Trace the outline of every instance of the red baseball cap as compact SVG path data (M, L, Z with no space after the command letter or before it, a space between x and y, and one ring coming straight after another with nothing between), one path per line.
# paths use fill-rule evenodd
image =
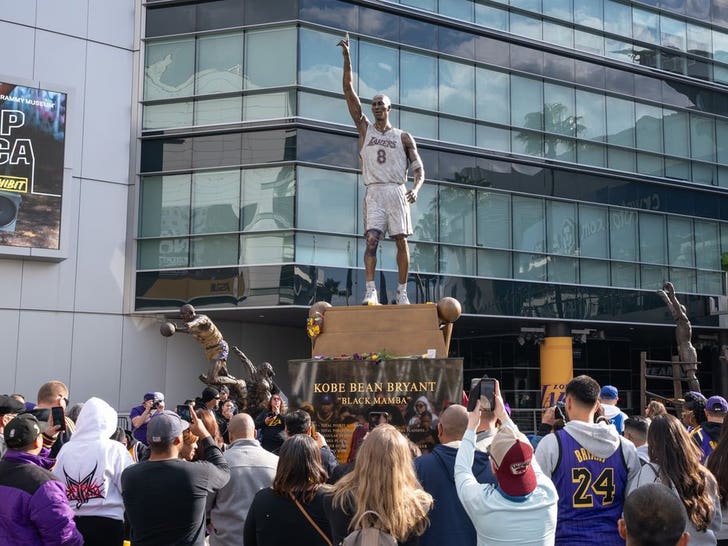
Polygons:
M521 433L508 426L502 426L495 436L489 448L490 456L495 464L497 481L500 488L507 495L517 497L528 495L536 489L537 481L536 476L532 465L533 449L527 438Z

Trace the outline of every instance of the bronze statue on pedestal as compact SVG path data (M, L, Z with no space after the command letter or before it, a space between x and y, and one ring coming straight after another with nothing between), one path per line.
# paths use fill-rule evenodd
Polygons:
M692 328L686 313L686 307L677 300L674 287L671 282L665 282L663 289L656 292L666 304L672 316L676 323L676 339L678 350L678 355L687 376L689 389L696 392L700 392L699 382L696 375L698 365L696 348L691 344Z

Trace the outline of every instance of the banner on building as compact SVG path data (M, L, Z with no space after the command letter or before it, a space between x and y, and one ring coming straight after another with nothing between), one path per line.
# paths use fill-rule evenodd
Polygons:
M67 94L42 88L0 82L0 245L56 250L60 247L61 210L64 172Z
M374 360L370 358L348 360L289 360L291 387L289 402L292 409L304 409L310 413L316 430L322 434L340 462L352 461L365 433L379 423L390 423L399 429L426 453L437 443L436 425L439 414L448 406L462 401L463 362L461 358Z

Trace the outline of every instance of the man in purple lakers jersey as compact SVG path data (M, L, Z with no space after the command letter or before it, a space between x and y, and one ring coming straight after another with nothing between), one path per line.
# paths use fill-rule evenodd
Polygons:
M342 47L344 60L343 73L343 89L349 111L359 133L359 149L365 188L363 217L365 224L366 248L364 256L366 285L365 297L362 303L366 305L377 305L379 301L374 280L377 259L376 254L379 242L387 232L395 240L397 249L398 286L395 296L396 304L409 304L407 293L407 280L409 264L409 253L407 237L413 233L410 212L410 204L416 201L418 192L424 182L424 169L414 140L411 135L393 127L389 121L391 101L386 95L376 95L372 100L373 125L362 111L361 101L354 90L348 32L346 38L337 44ZM405 189L409 167L413 168L414 184L410 191Z
M555 545L575 546L599 544L606 546L626 544L617 531L617 523L620 518L629 482L636 477L641 467L635 445L619 435L614 427L605 423L594 423L594 415L599 406L600 385L593 379L584 374L571 380L565 388L565 405L568 421L563 429L544 437L538 445L535 456L544 473L550 476L559 494L558 515Z

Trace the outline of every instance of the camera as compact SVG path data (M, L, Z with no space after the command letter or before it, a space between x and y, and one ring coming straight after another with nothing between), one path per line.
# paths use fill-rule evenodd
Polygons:
M152 407L152 409L158 409L161 402L160 400L156 400L156 398L153 402Z
M565 424L568 420L565 407L565 402L561 401L558 401L555 407L555 416L557 419L561 419Z

